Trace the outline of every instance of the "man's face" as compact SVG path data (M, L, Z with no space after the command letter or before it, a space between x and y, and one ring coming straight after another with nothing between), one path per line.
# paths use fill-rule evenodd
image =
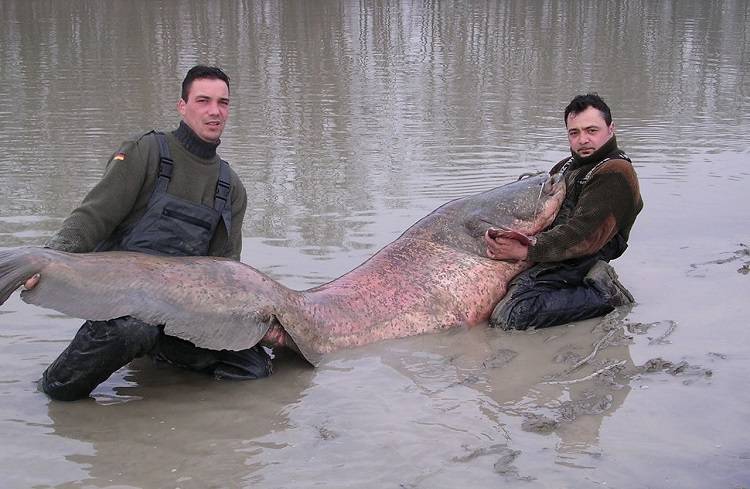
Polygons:
M589 107L579 113L575 114L569 114L566 121L569 143L573 152L582 157L589 156L601 147L611 138L614 133L614 123L607 125L601 112L597 109L593 107Z
M178 109L184 122L204 141L214 143L218 141L223 131L229 112L229 90L227 84L219 79L202 78L193 80L189 90L187 102L180 97L178 104Z

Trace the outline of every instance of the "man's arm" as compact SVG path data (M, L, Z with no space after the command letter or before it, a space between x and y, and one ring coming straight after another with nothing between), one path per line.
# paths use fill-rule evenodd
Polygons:
M230 252L226 257L239 261L241 256L242 246L242 228L247 205L247 196L245 188L237 177L237 183L232 201L232 223L230 235L228 236Z
M625 160L616 159L609 161L601 166L585 186L571 217L564 223L536 235L536 244L528 248L528 259L535 262L554 262L595 254L625 226L630 226L641 208L637 179L631 164Z
M114 230L131 212L144 184L147 166L147 154L141 154L141 149L137 143L131 141L123 144L118 151L113 154L108 163L103 177L89 192L78 207L66 218L61 227L44 245L47 247L62 251L78 253L93 251L100 242L109 237Z
M610 160L595 174L583 190L572 216L568 221L533 237L533 243L527 244L519 240L501 236L493 237L485 235L488 257L495 259L526 260L537 262L555 262L593 254L597 252L625 226L630 226L642 206L636 176L631 164L627 160Z
M45 247L67 252L80 253L93 251L97 244L106 239L130 212L143 186L147 169L147 155L140 154L140 148L133 142L126 142L110 157L103 177L65 221L59 230L46 241ZM40 279L40 275L36 274L24 282L25 289L31 289L36 286Z

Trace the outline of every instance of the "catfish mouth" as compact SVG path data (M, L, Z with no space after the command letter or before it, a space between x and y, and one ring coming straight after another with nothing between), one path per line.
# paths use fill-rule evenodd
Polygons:
M540 190L535 203L534 219L535 221L540 210L542 210L540 204L543 203L545 197L549 198L553 198L556 194L560 193L564 194L565 189L563 175L560 173L556 173L551 175L547 174L545 179L540 183ZM519 177L519 181L525 178L529 178L528 174L524 174ZM542 175L540 173L532 176Z
M522 174L518 177L517 181L540 176L545 175L546 177L540 186L540 192L536 202L542 201L541 200L544 195L550 196L559 190L559 184L563 181L563 177L561 173L556 173L551 175L544 172L528 172Z
M540 176L544 174L547 178L541 183L541 188L538 201L542 199L540 198L545 195L553 195L557 190L556 186L564 179L562 173L557 173L550 175L545 172L532 173L528 172L520 175L518 179L520 181L529 178Z
M535 213L533 221L536 222L541 218L543 222L537 233L549 227L553 222L561 206L566 194L566 185L562 173L555 173L545 180L541 187L540 193L536 204Z
M530 179L536 179L536 182L528 182L528 192L534 192L533 187L539 186L538 194L530 199L532 204L527 207L531 212L529 216L513 216L513 220L517 223L525 222L536 229L538 220L543 220L543 225L533 232L525 226L520 226L516 231L536 233L547 227L554 219L558 207L565 195L565 183L561 173L556 173L551 175L546 172L539 172L535 173L525 173L518 177L517 182ZM483 229L479 229L483 235L489 228L508 230L515 227L512 223L502 223L480 217ZM554 213L546 203L550 201L557 201Z
M549 178L543 183L541 192L540 193L540 200L543 195L547 195L551 196L558 192L564 192L564 179L562 173L556 173L549 176Z

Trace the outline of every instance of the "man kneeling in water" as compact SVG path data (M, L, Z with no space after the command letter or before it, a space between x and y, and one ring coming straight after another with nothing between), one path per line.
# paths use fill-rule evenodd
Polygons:
M229 78L220 68L198 65L189 70L182 83L182 92L176 107L182 118L176 130L166 133L152 131L123 143L110 159L103 177L44 246L57 250L76 253L119 250L174 256L219 256L239 260L242 246L242 223L247 205L246 190L235 171L216 152L229 112ZM259 345L242 351L212 350L199 348L187 341L164 333L163 328L127 316L104 321L88 321L82 325L69 345L44 372L39 384L41 390L54 399L67 401L85 398L114 372L136 358L147 355L157 360L224 379L254 379L269 376L272 370L271 358ZM33 288L42 277L35 276L26 281L25 288Z
M512 280L506 296L495 306L489 325L505 329L521 329L552 326L603 315L618 306L633 303L633 297L617 279L617 275L608 262L622 255L626 248L630 231L637 216L643 207L637 176L627 155L618 148L610 110L606 103L595 93L575 97L565 109L564 116L572 156L559 162L550 170L550 174L562 173L567 186L566 197L555 220L549 229L528 239L508 231L489 230L485 236L488 257L500 260L527 260L537 264Z

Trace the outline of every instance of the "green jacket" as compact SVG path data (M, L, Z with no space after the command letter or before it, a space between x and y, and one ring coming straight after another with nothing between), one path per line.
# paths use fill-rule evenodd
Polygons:
M58 250L77 253L90 252L121 225L127 226L136 222L144 213L157 180L159 165L159 148L155 136L144 135L135 139L125 141L109 160L103 177L89 192L78 207L65 220L61 228L46 242L45 246ZM175 165L173 175L167 191L177 197L212 207L218 176L220 159L216 152L216 146L200 140L185 123L181 122L179 128L166 135ZM209 245L209 255L226 257L239 260L242 247L242 225L247 203L246 189L236 173L232 169L230 198L232 213L230 237L223 226L219 226Z

